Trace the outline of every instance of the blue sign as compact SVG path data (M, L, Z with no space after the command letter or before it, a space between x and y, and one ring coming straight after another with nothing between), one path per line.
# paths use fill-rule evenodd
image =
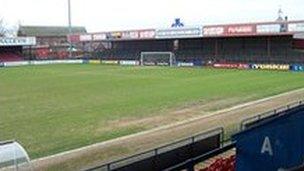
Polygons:
M291 111L286 114L254 127L239 133L232 137L236 142L236 170L245 171L276 171L281 169L283 170L293 168L302 165L304 162L304 121L304 107L300 106L298 109Z
M304 71L304 65L292 65L291 68L292 71Z
M184 27L184 25L181 21L180 18L176 18L175 21L171 26L172 27Z

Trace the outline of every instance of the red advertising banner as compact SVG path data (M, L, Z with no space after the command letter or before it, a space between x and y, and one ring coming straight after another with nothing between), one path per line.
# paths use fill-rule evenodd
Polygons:
M203 36L217 36L224 35L225 31L224 33L225 30L224 27L220 26L211 27L207 26L203 28Z
M225 30L225 34L228 35L241 35L256 34L256 25L236 25L232 26L226 26Z
M248 64L238 63L217 63L213 64L214 69L215 68L219 68L232 69L248 69L250 68Z
M137 31L125 31L123 32L122 33L122 39L138 39L139 37L139 32Z
M214 26L205 26L203 29L203 36L230 36L247 35L252 35L256 34L256 25L254 24L241 24L237 25L232 25Z
M68 37L68 41L72 43L75 43L80 42L80 35L69 35Z
M152 29L150 30L145 30L139 31L139 38L142 39L151 39L155 38L156 32L156 31Z

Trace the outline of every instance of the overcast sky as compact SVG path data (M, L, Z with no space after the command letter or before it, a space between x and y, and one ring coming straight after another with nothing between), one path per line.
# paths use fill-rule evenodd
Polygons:
M148 28L169 27L175 18L181 18L186 26L212 24L243 22L266 21L272 21L276 19L278 8L281 6L285 14L288 15L290 20L297 19L304 19L304 0L72 0L72 25L85 26L89 32L103 31ZM0 18L3 18L9 25L13 25L19 22L23 25L67 25L67 0L0 0Z

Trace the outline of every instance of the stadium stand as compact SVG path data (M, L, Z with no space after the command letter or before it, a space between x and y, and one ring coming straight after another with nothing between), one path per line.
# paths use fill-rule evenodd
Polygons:
M233 155L227 158L219 158L214 161L214 163L213 163L209 166L203 169L198 170L200 171L235 171L236 167L235 169L236 162L235 164L235 157L237 156Z
M188 62L201 61L201 63L216 62L245 63L276 64L303 64L304 59L303 44L304 21L292 21L282 20L274 22L252 23L217 25L187 28L186 27L162 29L151 29L147 37L145 30L118 31L112 32L106 32L87 34L83 35L77 34L71 36L76 44L92 58L97 59L110 60L139 60L141 52L148 51L150 52L155 51L169 51L175 54L177 61ZM103 48L92 48L92 45Z
M29 36L36 37L37 45L32 48L33 52L35 55L36 59L40 60L45 59L64 59L69 57L68 55L68 51L69 45L67 36L69 33L69 28L67 27L53 26L20 26L19 30L18 31L18 36ZM86 34L87 32L85 28L86 27L72 27L72 33L75 34Z
M0 61L3 62L7 62L20 61L24 60L23 56L22 55L22 47L0 47Z

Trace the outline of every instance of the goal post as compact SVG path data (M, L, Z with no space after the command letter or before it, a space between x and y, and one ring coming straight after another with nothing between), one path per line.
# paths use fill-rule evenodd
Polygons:
M140 63L142 66L146 65L150 65L167 66L174 66L176 62L174 53L170 52L141 52L140 59Z

